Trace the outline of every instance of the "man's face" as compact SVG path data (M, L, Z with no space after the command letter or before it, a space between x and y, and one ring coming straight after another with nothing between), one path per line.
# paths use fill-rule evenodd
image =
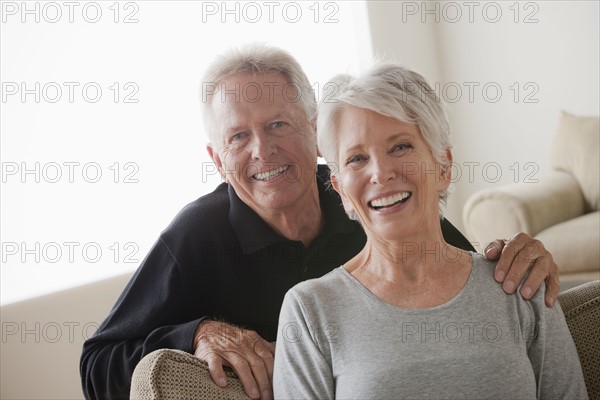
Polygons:
M284 212L302 204L314 191L309 190L315 183L315 173L317 161L317 149L314 128L308 120L298 100L300 95L281 73L257 75L247 73L230 77L222 83L220 92L214 95L211 101L214 124L218 143L212 143L208 150L213 160L228 183L232 185L238 196L255 211L261 215L265 213Z

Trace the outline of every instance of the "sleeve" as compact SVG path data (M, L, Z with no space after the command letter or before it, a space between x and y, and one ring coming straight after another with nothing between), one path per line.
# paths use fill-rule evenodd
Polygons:
M286 295L282 307L279 320L279 325L274 366L273 386L275 399L333 399L335 395L335 382L330 364L319 348L317 338L313 336L314 331L310 329L310 325L301 303L292 289Z
M132 373L137 364L146 354L161 348L177 349L191 353L195 329L202 319L192 319L189 303L185 295L185 279L177 262L161 238L153 247L124 290L106 319L99 327L94 335L84 343L80 364L80 371L84 396L88 399L128 399Z
M537 399L588 399L588 396L578 355L563 313L558 302L551 308L545 307L544 300L545 290L541 289L528 304L533 313L535 321L529 334L531 338L528 348L528 354L535 376L537 384Z

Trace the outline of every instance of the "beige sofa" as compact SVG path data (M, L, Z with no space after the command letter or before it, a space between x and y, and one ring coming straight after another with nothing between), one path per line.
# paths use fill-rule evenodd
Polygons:
M561 284L570 285L600 278L600 155L600 126L598 117L579 117L562 112L558 130L551 148L550 161L552 172L540 178L538 183L523 182L502 187L483 190L474 194L466 203L463 212L465 230L468 238L474 242L487 243L496 238L509 237L522 230L541 240L553 256L561 271Z
M178 350L162 349L149 354L140 361L132 377L131 400L178 400L182 399L193 400L229 400L248 399L239 381L232 372L228 371L229 384L224 390L212 382L206 364L190 354ZM559 294L559 300L578 351L590 399L600 399L600 329L600 281L594 281Z

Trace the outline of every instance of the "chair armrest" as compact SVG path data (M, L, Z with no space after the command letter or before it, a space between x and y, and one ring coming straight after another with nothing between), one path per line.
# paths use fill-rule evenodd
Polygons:
M565 316L566 321L575 344L581 364L588 393L590 399L600 399L600 331L598 327L600 323L600 281L596 280L576 287L559 294L558 300Z
M533 236L548 227L583 214L585 209L584 199L580 186L573 176L566 172L554 171L544 177L537 183L521 183L490 189L481 190L470 197L463 209L463 215L464 223L468 237L482 245L498 238L508 238L521 231L525 232Z
M224 388L217 386L212 380L209 373L207 364L191 354L179 350L167 349L161 349L148 354L139 362L134 371L131 384L130 399L135 400L202 400L206 399L221 400L246 400L250 398L246 396L240 381L233 371L225 370L229 384Z

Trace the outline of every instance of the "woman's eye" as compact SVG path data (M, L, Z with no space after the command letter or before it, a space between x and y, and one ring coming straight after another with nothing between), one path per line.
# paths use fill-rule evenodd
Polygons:
M413 147L408 143L399 143L392 147L391 152L398 152L402 153Z
M347 165L354 164L359 162L365 160L365 157L362 155L356 155L347 159L346 164Z

